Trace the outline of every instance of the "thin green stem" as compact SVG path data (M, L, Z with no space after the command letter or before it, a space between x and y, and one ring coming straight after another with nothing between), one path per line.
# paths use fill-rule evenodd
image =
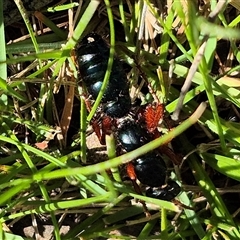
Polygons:
M37 173L32 176L35 181L40 181L46 179L54 179L68 176L72 176L80 174L88 175L92 174L115 167L119 166L121 164L129 162L133 159L138 157L152 150L157 148L162 145L165 144L183 132L192 125L197 122L205 110L207 104L201 103L198 108L188 119L183 122L173 130L167 134L141 147L131 152L125 154L121 156L99 163L89 166L71 169L64 169L56 170L52 172L48 173ZM0 140L3 139L9 140L4 137L0 135Z
M86 130L87 126L86 121L86 109L85 102L83 98L80 98L81 107L80 112L80 139L81 155L81 160L84 164L85 163L87 162L86 157Z
M163 208L161 210L161 228L162 238L164 239L168 239L167 224L168 226L167 221L167 210Z
M63 48L65 50L72 50L75 46L76 45L85 29L88 25L90 21L98 7L101 2L100 0L91 0L88 6L83 14L74 31L73 35L66 44Z
M105 5L106 3L108 17L109 21L110 31L110 45L111 45L110 49L110 53L108 61L107 70L105 74L104 78L100 91L96 100L87 118L87 122L90 122L94 115L100 103L108 84L110 77L112 67L114 58L115 50L115 37L114 20L110 4L111 3L107 0L105 0Z
M203 77L203 81L208 99L217 128L217 131L219 136L221 147L224 152L227 152L227 148L224 136L223 131L218 113L218 109L217 108L216 103L213 92L212 85L212 84L206 73L208 73L208 70L206 61L204 57L203 58L200 64L199 68L201 72Z
M0 43L1 47L0 56L0 78L2 78L5 82L7 79L7 72L6 55L6 51L5 34L4 22L3 9L3 1L0 1ZM1 94L0 99L1 106L7 106L8 104L8 98L6 94Z
M115 139L113 135L112 134L110 135L106 135L106 142L108 158L111 159L112 159L116 157L116 150ZM119 169L117 168L111 168L111 172L114 180L118 182L121 182L122 181L121 178L119 171Z
M126 18L124 13L123 2L124 1L120 0L119 5L119 11L122 22L124 28L125 36L127 42L132 42L132 40L129 29L127 23Z
M21 14L27 28L31 39L35 49L36 53L40 52L39 51L39 49L38 44L36 39L35 34L32 27L28 17L28 14L21 0L14 0L17 6L19 11Z

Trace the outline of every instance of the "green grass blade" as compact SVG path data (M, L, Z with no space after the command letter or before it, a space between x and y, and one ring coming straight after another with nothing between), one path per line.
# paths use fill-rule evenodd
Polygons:
M0 55L0 78L5 80L4 81L8 80L7 79L7 69L6 58L5 33L4 24L3 7L3 1L0 1L0 44L1 48ZM4 92L4 94L1 94L0 98L1 104L1 106L6 106L8 105L8 101L7 96Z

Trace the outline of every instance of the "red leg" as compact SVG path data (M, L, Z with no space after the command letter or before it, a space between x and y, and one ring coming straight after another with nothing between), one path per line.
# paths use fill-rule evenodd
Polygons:
M101 130L101 129L98 122L96 120L92 120L92 127L98 138L100 143L103 145L105 145L105 136L102 135Z
M105 136L111 134L112 125L114 124L114 120L109 117L103 117L101 125L101 128L98 121L94 120L92 120L92 125L93 129L97 136L101 144L104 145L106 144L105 140Z
M141 190L139 186L136 182L137 177L136 176L133 164L130 162L129 164L128 162L127 169L127 173L133 183L134 188L137 193L142 195L142 194Z
M99 122L95 119L93 118L91 122L92 127L97 136L99 140L102 145L105 145L105 137L106 136L102 137L101 129L99 125ZM87 111L90 112L91 110L91 104L89 100L89 98L88 100L85 96L84 99Z
M134 189L138 194L143 195L141 190L139 186L136 181L136 176L133 164L130 162L129 164L128 162L127 169L127 173L131 180L133 184ZM147 217L150 217L151 215L148 210L145 202L141 200L140 201L140 202L143 206L144 211Z
M160 151L168 157L173 163L173 164L178 165L180 165L182 161L182 159L179 155L175 154L173 150L166 145L164 145L160 147Z
M81 97L83 97L87 111L90 112L92 108L91 105L89 98L86 97L85 94Z
M101 128L99 125L99 121L95 118L95 119L93 118L91 122L92 127L98 138L100 143L103 145L107 144L106 143L105 140L105 136L111 134L111 130L113 123L114 125L114 120L107 116L106 116L102 118ZM91 110L91 105L90 101L86 98L85 99L85 103L87 111L90 112Z
M112 129L113 125L116 125L116 121L113 119L107 116L104 116L102 119L102 131L104 135L110 135L112 133Z

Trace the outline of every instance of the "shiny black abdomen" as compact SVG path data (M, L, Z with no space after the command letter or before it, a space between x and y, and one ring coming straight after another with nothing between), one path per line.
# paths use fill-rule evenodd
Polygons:
M146 192L146 196L162 200L170 201L176 197L181 192L181 188L176 182L172 181L168 181L168 183L166 187L162 188L152 188L150 187Z
M134 169L135 169L135 173L140 182L151 187L158 187L164 185L166 180L167 170L165 163L161 157L157 154L155 152L151 152L144 155L133 161Z
M163 200L170 201L176 197L181 191L180 186L175 182L171 180L166 183L167 173L167 169L166 165L164 161L157 150L152 151L143 155L132 161L132 163L136 177L142 184L149 186L146 192L146 196L154 198ZM126 121L118 130L118 140L121 144L124 149L128 152L132 151L144 145L152 140L149 133L139 124L131 121Z
M148 134L145 129L144 129L138 124L130 122L127 122L122 125L122 126L118 131L118 139L124 149L128 152L129 152L138 148L151 141Z
M109 47L99 34L92 33L84 37L77 48L76 52L79 68L81 76L89 94L91 95L93 99L96 99L100 91L104 78L107 68L109 56ZM126 75L123 68L121 63L118 59L114 57L114 59L108 85L102 99L102 103L105 103L103 110L105 113L111 117L115 117L119 118L124 116L130 111L131 105L131 101L129 93L129 86Z

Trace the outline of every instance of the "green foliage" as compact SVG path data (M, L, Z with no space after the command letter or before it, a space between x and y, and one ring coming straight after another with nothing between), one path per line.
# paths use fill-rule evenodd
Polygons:
M132 239L132 235L125 233L118 237L115 231L125 226L129 228L140 226L140 230L134 233L136 239L218 239L240 239L238 218L225 202L223 193L238 192L240 143L239 122L231 122L223 110L240 119L239 79L232 74L240 71L238 41L240 37L238 26L240 19L232 5L214 1L198 6L192 1L184 1L172 0L172 4L166 5L162 3L156 5L149 1L120 1L116 4L107 0L103 1L94 1L84 1L82 6L75 2L56 6L51 6L46 10L52 14L73 12L75 25L73 32L60 28L49 14L41 15L41 21L52 30L51 34L36 35L24 7L16 0L29 34L28 39L6 45L6 49L2 48L0 56L0 132L0 201L1 239L23 239L19 236L8 233L2 226L12 220L30 215L49 214L54 228L55 239L75 239L79 236L85 239L108 238ZM108 83L115 54L127 64L132 99L141 98L143 104L158 100L166 105L166 111L179 120L176 127L162 136L134 151L117 156L114 136L107 136L107 155L102 162L97 154L91 160L87 152L86 138L90 123L98 110L105 90ZM177 197L179 204L154 199L135 193L131 185L121 179L123 166L137 157L169 142L175 138L184 161L180 166L175 166L176 173L171 175L182 186L183 192ZM83 36L93 31L109 36L110 52L108 65L101 92L89 112L85 105L86 91L78 84L80 80L75 63L73 50ZM75 211L84 214L85 218L64 236L60 236L60 225L55 215ZM67 119L79 116L80 121L78 137L69 139L67 135L70 125ZM145 216L142 205L129 205L128 200L134 198L146 203L153 214L150 218ZM0 31L1 46L5 46L4 29L1 24ZM64 195L71 186L75 188L74 196L70 198ZM147 93L141 93L141 80L149 88ZM218 175L230 185L220 184L222 191L219 191ZM12 67L16 70L7 77L7 65ZM78 100L79 110L74 112L74 97ZM61 188L61 193L54 197L50 193ZM228 49L227 53L218 50L222 47ZM110 168L113 174L106 174ZM174 225L169 219L174 219ZM2 22L4 16L0 15Z

